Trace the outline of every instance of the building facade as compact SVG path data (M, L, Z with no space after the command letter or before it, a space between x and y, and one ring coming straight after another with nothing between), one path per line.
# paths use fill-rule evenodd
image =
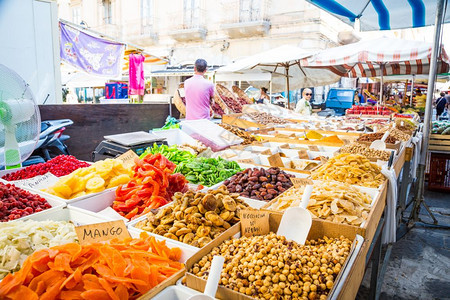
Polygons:
M239 59L256 53L287 44L299 46L307 50L315 51L340 45L339 32L350 32L352 28L326 12L302 0L100 0L58 0L59 17L72 22L103 33L107 36L144 47L150 53L169 58L171 66L191 64L199 57L206 59L209 65L225 65ZM166 77L163 84L167 93L172 95L181 78Z
M309 50L316 50L339 45L338 32L351 30L351 28L329 14L304 1L296 0L153 0L58 0L60 18L82 25L115 38L145 47L149 51L169 57L172 65L192 61L201 56L213 65L221 65L229 63L237 59L285 44L293 44Z

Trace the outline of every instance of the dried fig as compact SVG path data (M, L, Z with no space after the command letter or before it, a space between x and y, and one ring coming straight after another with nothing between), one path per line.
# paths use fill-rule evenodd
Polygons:
M232 212L236 210L236 203L234 199L228 196L223 199L223 204L225 209Z
M205 214L205 218L210 221L211 221L214 226L222 226L224 221L221 217L214 212L208 212Z
M204 196L201 202L206 211L214 211L219 205L220 204L218 199L213 195L209 194L208 194Z

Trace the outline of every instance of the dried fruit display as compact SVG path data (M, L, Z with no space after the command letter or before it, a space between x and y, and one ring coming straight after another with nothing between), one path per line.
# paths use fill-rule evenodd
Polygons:
M247 95L247 94L238 87L236 86L232 86L232 90L239 102L243 105L252 104L253 102Z
M5 184L0 181L0 222L6 222L12 220L18 219L25 216L51 208L51 205L47 201L47 200L38 195L29 192L17 187L13 184Z
M285 124L289 122L279 117L276 117L264 112L250 112L252 113L247 113L242 117L246 118L250 119L250 120L264 125L273 124Z
M331 158L324 164L320 166L311 173L312 179L323 180L333 180L341 182L345 182L354 185L367 186L365 187L377 188L385 181L385 177L381 172L381 168L376 164L371 162L364 156L357 154L342 153Z
M38 221L30 220L22 221L18 220L13 222L0 223L0 235L2 238L0 241L0 279L2 279L8 274L19 270L26 258L34 252L42 249L64 244L77 242L78 240L73 223L64 221Z
M0 299L136 299L183 268L183 264L178 262L182 253L180 248L169 248L165 245L165 241L158 241L153 237L143 233L139 239L128 238L123 240L113 239L107 243L82 245L71 243L42 250L35 252L25 260L23 266L18 272L8 275L0 284Z
M146 219L136 224L136 227L148 231L191 245L197 247L203 247L227 229L239 221L239 211L249 206L237 197L240 195L231 193L223 186L218 189L205 192L197 192L189 191L184 194L180 193L176 193L173 198L173 204L170 205L148 214Z
M383 132L378 132L374 133L370 133L361 135L357 140L359 142L372 142L376 140L381 140L384 134ZM385 141L387 143L394 144L399 140L395 138L395 137L390 134L389 134Z
M218 125L225 129L240 137L244 139L244 142L241 144L244 145L250 144L255 141L256 141L256 138L252 135L241 129L235 126L223 123L222 123Z
M2 179L9 181L26 179L34 177L39 175L43 175L49 172L58 177L67 175L80 168L88 167L91 165L83 161L80 161L73 156L69 155L60 155L44 163L29 166L25 168L15 172L4 175Z
M221 116L223 116L225 113L223 109L222 109L218 103L214 102L211 105L212 111L213 109L214 114Z
M188 187L186 178L181 174L174 172L176 166L165 157L159 153L154 155L150 154L141 159L136 158L131 180L127 183L118 187L116 191L116 197L113 203L112 208L127 219L131 219L147 213L152 209L162 206L170 202L173 195L177 192L187 191Z
M98 161L86 168L81 168L76 170L68 175L62 177L52 186L46 189L43 189L43 191L67 200L83 196L87 194L98 193L108 188L112 188L122 184L127 183L130 179L130 170L124 167L122 160L112 159L107 159Z
M334 284L351 250L352 241L344 237L336 238L325 237L315 240L307 240L305 245L300 245L274 233L250 237L233 238L225 241L205 256L188 271L197 276L206 280L208 276L213 256L220 255L224 257L225 261L219 284L242 294L258 299L326 299Z
M268 169L249 168L241 172L237 173L223 182L230 192L234 192L238 193L242 196L258 200L270 201L271 200L289 188L293 185L289 177L294 177L294 175L286 173L278 168L273 167Z
M186 176L186 178L190 183L199 184L210 187L211 186L219 183L230 177L238 171L242 170L237 162L225 160L220 157L216 158L197 157L190 160L181 163L176 167L175 172L178 172Z
M351 143L353 144L346 145L341 148L340 148L339 152L341 153L360 154L370 159L377 159L381 160L388 161L390 156L390 151L383 150L379 150L375 149L363 144L357 143Z
M390 131L389 136L395 138L396 140L403 141L408 141L411 137L411 135L400 130L396 128L383 127L379 132L384 134L388 129ZM408 132L410 132L409 130Z
M235 113L241 113L242 111L242 105L236 98L227 88L222 85L218 84L216 84L216 91L218 95L230 110Z
M307 208L315 218L320 218L337 223L341 223L358 226L368 217L372 200L369 195L346 183L334 181L324 181L320 182L315 182L308 206ZM291 188L276 198L265 208L283 213L288 207L298 207L300 203L305 187Z

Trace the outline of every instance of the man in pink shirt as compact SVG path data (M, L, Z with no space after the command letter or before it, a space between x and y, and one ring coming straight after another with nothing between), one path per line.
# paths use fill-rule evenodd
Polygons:
M214 85L203 77L206 72L207 68L207 62L203 59L197 59L195 63L194 70L194 76L188 79L184 83L185 94L186 104L186 120L210 119L210 105L214 95Z

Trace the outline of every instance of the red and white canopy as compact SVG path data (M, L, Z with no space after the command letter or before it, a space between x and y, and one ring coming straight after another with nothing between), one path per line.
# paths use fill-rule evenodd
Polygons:
M422 74L429 74L429 70L432 47L432 43L386 38L381 38L372 40L365 40L355 43L328 49L321 51L314 55L301 60L301 66L311 68L325 68L340 76L359 77L371 77L393 75ZM447 73L449 70L449 59L442 45L439 58L437 73Z

